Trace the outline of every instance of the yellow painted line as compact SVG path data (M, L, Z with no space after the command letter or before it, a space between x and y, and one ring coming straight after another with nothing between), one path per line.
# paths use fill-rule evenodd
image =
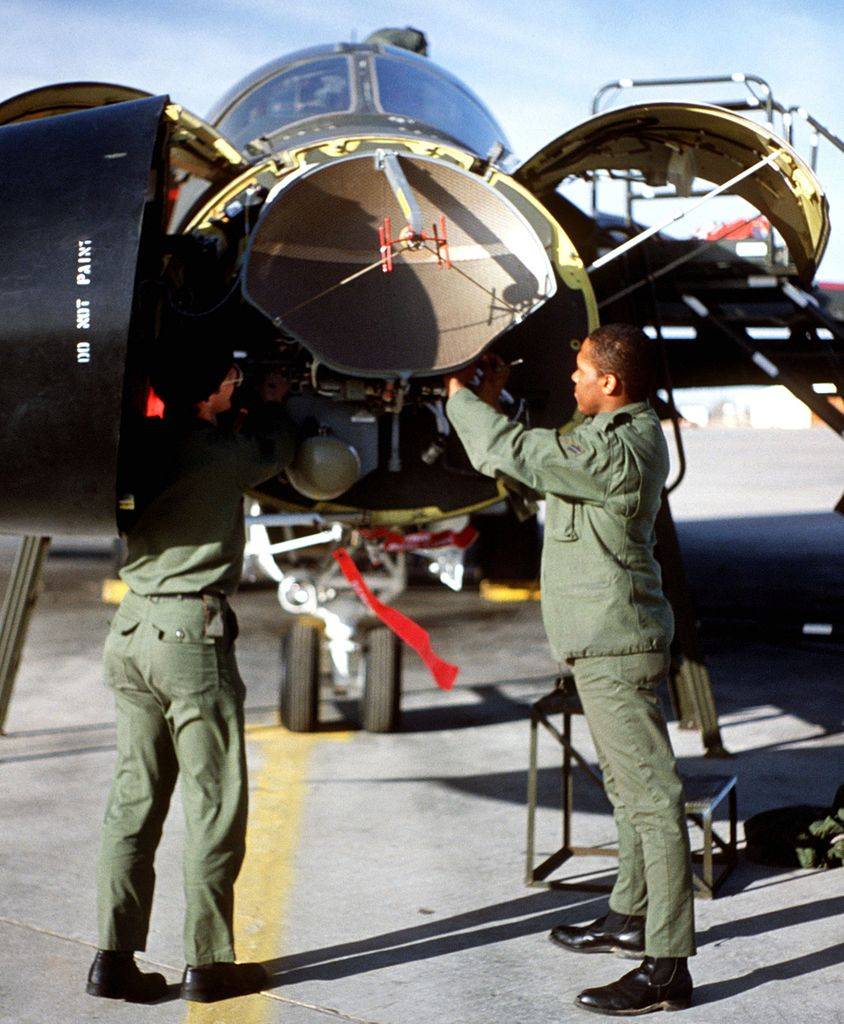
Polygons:
M235 888L235 947L238 961L267 961L282 956L283 918L293 883L292 863L298 843L307 782L307 770L314 747L323 741L348 741L353 734L349 732L306 734L291 733L280 726L254 726L247 729L247 740L260 751L261 767L251 788L245 861ZM268 1024L274 1003L258 994L215 1004L189 1003L185 1024Z
M497 602L516 602L538 600L542 599L539 583L519 582L510 583L482 580L479 588L481 599Z

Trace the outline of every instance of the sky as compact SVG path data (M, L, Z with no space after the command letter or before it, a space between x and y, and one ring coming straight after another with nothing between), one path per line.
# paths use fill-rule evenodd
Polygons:
M61 80L111 81L165 94L202 117L218 97L256 66L305 46L363 38L378 27L414 25L428 34L430 57L468 84L497 115L519 156L524 159L589 114L592 95L601 84L621 78L647 78L729 74L740 71L764 77L785 106L800 104L839 136L844 136L842 54L844 50L844 4L837 0L796 4L791 0L710 0L705 4L680 6L673 0L603 0L531 0L427 0L423 3L379 0L322 0L296 3L283 0L150 0L128 3L121 0L0 0L0 98ZM824 145L817 174L831 202L832 239L818 277L823 280L844 280L844 205L844 153ZM702 87L682 92L682 98L710 101L737 95Z

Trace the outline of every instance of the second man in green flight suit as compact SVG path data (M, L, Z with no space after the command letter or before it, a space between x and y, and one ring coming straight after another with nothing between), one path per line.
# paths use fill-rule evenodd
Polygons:
M487 359L478 395L467 386L474 367L447 378L449 397L446 410L475 468L486 475L506 475L546 495L546 512L541 584L543 620L554 656L570 665L599 758L618 831L619 868L607 915L585 927L557 926L551 936L558 944L576 952L609 952L644 957L641 965L613 984L579 993L576 1002L583 1008L616 1016L689 1006L693 987L685 959L695 953L691 867L682 788L656 693L656 686L668 673L673 620L654 555L654 525L668 471L668 451L657 416L647 401L654 382L654 343L637 328L622 324L599 327L581 344L572 380L581 423L572 430L528 429L497 411L497 399L507 375L501 365Z
M185 916L184 937L186 968L180 994L188 1000L211 1001L258 989L268 980L261 964L235 964L232 929L233 887L244 856L247 804L243 706L245 691L235 660L236 619L226 600L240 580L244 545L243 491L279 472L294 456L293 426L278 403L287 390L281 378L268 377L261 386L262 402L239 432L217 421L228 410L242 375L231 359L231 349L206 338L177 337L160 356L152 383L167 407L164 420L148 420L133 459L136 514L126 530L127 560L120 576L130 587L113 620L104 653L105 680L114 693L117 716L117 769L105 816L98 873L99 949L88 976L89 994L146 1003L167 991L164 976L139 972L132 953L145 947L155 880L154 857L175 784L179 778L186 825L184 857Z

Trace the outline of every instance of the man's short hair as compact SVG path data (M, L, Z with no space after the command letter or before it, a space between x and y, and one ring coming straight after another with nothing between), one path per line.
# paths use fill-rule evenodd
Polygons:
M613 373L619 378L632 400L639 401L646 399L655 388L656 380L658 351L657 342L649 337L639 328L628 324L617 323L602 325L589 334L595 363L603 373Z
M165 409L170 412L189 412L218 391L233 363L231 342L202 321L185 319L171 323L161 334L152 348L149 371L152 388L165 404Z

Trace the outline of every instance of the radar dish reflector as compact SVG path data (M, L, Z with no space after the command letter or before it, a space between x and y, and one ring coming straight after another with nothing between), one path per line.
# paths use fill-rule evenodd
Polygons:
M305 345L323 363L343 373L367 377L436 375L471 362L490 342L546 301L557 290L552 266L540 239L512 203L479 177L441 160L399 153L398 158L427 234L439 236L443 217L447 233L447 261L440 246L430 238L406 245L400 241L391 247L391 270L387 273L378 230L392 224L392 237L398 240L407 221L406 209L372 154L343 158L307 171L282 184L267 203L250 241L245 271L245 296L277 325Z

